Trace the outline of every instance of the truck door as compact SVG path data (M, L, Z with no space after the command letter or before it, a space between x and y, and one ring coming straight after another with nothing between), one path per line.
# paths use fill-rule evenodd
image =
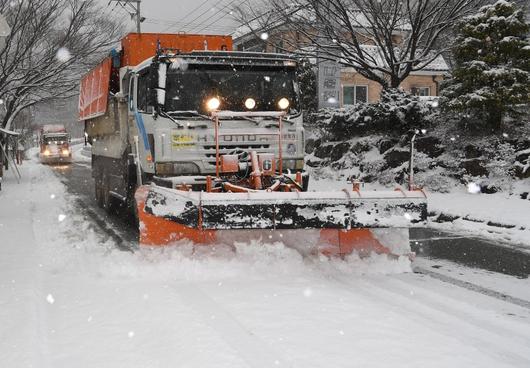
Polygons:
M135 73L132 77L129 86L129 108L134 118L137 129L137 139L135 138L139 143L134 145L138 148L137 150L138 160L143 172L154 173L153 152L152 154L151 146L146 129L143 116L138 102L148 96L141 97L139 93L139 86L141 83L139 74ZM142 92L147 93L147 90Z

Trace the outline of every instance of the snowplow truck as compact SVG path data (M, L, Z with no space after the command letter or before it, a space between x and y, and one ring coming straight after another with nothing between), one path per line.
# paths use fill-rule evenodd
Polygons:
M40 148L39 153L39 158L42 163L50 164L59 163L71 163L72 159L72 154L70 144L70 136L63 124L48 124L41 127L39 134L39 144Z
M80 118L85 124L86 135L92 146L92 163L96 199L99 205L109 210L118 205L127 206L138 218L140 246L157 246L192 243L198 245L247 243L253 239L266 243L278 241L306 252L319 252L331 255L346 255L355 251L365 254L375 252L398 256L411 254L408 235L408 227L423 223L426 217L426 199L423 191L362 191L356 186L333 192L308 192L309 175L304 170L304 130L296 75L297 61L288 55L231 51L232 43L230 36L174 34L130 34L123 39L121 51L115 51L82 79L80 94Z

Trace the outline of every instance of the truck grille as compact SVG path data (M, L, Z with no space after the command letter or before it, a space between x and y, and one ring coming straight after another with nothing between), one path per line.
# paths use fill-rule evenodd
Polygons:
M219 151L221 155L226 154L240 153L244 152L255 151L259 153L264 153L275 152L277 149L277 144L271 148L271 144L260 142L262 143L240 143L231 145L221 144L219 146ZM215 145L203 145L203 153L206 158L207 162L212 165L215 165L216 149Z

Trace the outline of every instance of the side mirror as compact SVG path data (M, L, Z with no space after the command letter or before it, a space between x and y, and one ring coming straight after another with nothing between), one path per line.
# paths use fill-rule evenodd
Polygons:
M150 88L151 92L149 97L150 99L150 104L155 107L155 111L159 111L163 108L165 104L166 92L166 83L168 64L164 62L160 62L155 56L151 65L150 72Z

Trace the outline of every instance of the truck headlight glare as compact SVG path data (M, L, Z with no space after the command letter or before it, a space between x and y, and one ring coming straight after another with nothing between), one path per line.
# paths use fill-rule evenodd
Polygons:
M218 109L219 108L221 103L219 99L220 98L214 97L212 98L210 98L207 102L207 107L209 111L213 111Z
M256 101L252 98L247 98L245 101L245 107L250 110L254 109L256 105Z
M284 110L288 108L290 104L288 99L286 98L281 98L278 103L278 107L282 110Z

